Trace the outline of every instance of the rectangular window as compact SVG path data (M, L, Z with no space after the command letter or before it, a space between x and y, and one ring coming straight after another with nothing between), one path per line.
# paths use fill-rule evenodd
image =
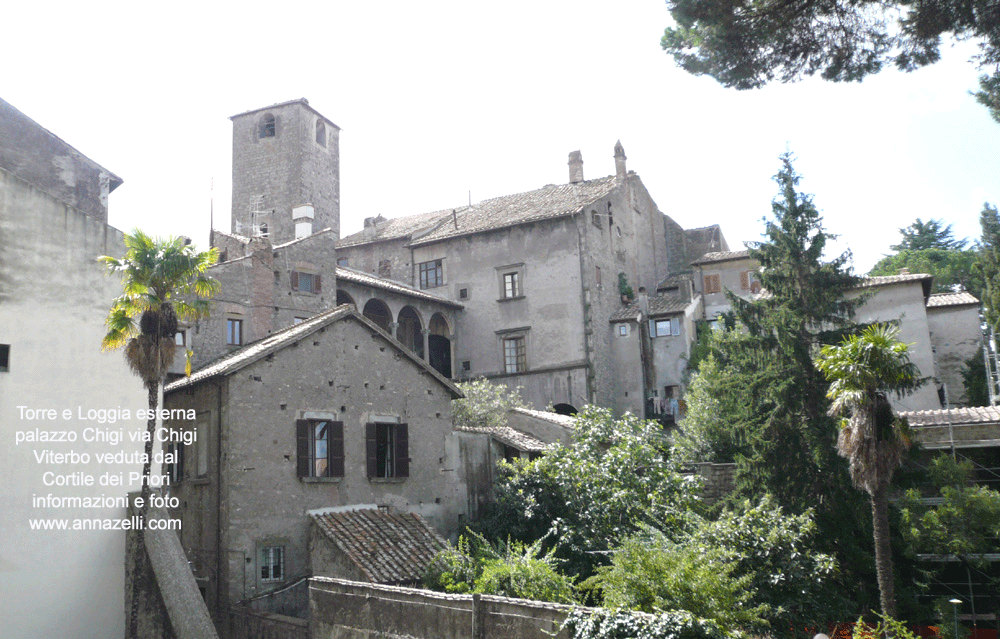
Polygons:
M649 329L650 337L678 336L680 333L680 318L675 319L663 319L649 320Z
M591 217L593 225L599 228L602 226L599 214L595 211L591 211Z
M243 342L243 335L242 326L243 322L241 319L227 318L227 345L241 345Z
M0 372L9 372L10 362L10 351L11 347L7 344L0 344Z
M342 257L337 259L337 265L340 266L345 266L345 267L349 266L349 259L345 257Z
M379 277L384 278L391 278L392 274L391 261L387 259L379 260L378 271Z
M526 360L526 352L525 339L523 336L503 339L505 373L517 373L527 371Z
M468 299L468 289L466 288L461 288L459 291L459 298L462 299Z
M429 261L418 264L419 274L419 283L421 289L434 288L444 285L443 270L443 259Z
M405 478L409 476L408 438L408 425L404 423L367 423L366 428L366 440L367 474L369 478Z
M602 286L602 282L601 269L599 266L596 266L595 278L596 286L600 287Z
M621 336L628 336L629 332L627 324L619 324L618 331L618 335Z
M291 271L291 284L292 290L319 294L321 291L321 276L317 274L295 271Z
M720 280L720 274L704 275L704 290L705 294L717 293L721 291Z
M167 444L167 454L170 455L171 461L167 465L166 471L172 485L184 481L184 456L185 444L178 442L171 442Z
M270 546L261 548L260 557L260 572L262 581L280 581L284 579L284 546Z
M503 296L506 298L512 298L522 296L519 275L517 271L503 274L503 287L504 285Z
M471 370L471 361L469 360L464 360L461 362L462 370L467 372Z
M186 330L178 330L175 334L175 345L181 347L186 347Z
M196 477L202 477L207 476L208 472L208 446L210 437L209 428L211 412L204 412L196 415L195 432L195 448L196 458L195 463Z
M296 420L297 448L297 477L344 477L344 447L343 422L311 419L312 420Z

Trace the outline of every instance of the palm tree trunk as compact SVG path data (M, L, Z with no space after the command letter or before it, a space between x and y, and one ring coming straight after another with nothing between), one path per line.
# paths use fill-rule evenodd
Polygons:
M896 613L895 604L894 582L888 513L888 484L882 482L871 494L876 565L882 611L885 616L895 618Z
M150 491L149 479L151 472L151 465L156 422L156 410L158 406L159 382L146 384L148 395L148 404L151 416L147 423L147 437L145 443L145 453L142 476L142 483L140 495L141 502L138 525L135 535L137 547L133 571L131 603L128 637L132 639L138 639L138 633L137 626L140 594L142 587L148 579L148 575L144 574L145 557L144 534L149 507Z

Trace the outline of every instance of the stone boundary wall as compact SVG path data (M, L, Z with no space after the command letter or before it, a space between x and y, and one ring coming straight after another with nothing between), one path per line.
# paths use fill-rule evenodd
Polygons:
M724 498L735 490L735 479L736 467L734 463L707 463L694 463L687 466L686 471L699 476L703 479L702 495L709 504L714 503Z
M564 605L487 595L453 595L425 590L380 585L321 577L310 579L310 629L312 639L370 639L376 637L415 639L548 639L568 637L567 631L558 632L563 621L573 607Z

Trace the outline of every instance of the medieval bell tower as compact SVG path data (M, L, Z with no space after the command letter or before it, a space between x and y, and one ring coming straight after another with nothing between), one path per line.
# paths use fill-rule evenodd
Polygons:
M339 238L339 127L310 106L306 98L302 98L233 115L232 233L249 237L267 237L273 245L281 244L330 227Z

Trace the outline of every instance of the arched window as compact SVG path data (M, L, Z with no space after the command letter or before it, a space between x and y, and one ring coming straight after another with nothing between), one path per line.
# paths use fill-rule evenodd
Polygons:
M324 122L319 118L316 123L316 131L315 135L316 139L316 143L326 148L326 131Z
M275 137L275 118L272 114L268 113L261 118L259 129L259 138Z

